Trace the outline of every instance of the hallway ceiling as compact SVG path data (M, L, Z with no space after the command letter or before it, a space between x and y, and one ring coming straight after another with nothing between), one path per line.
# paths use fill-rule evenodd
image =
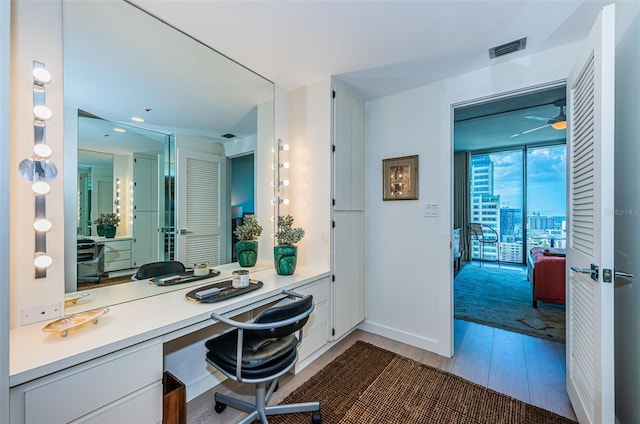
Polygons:
M295 1L222 0L214 1L188 0L130 0L135 4L274 82L285 89L295 89L333 75L347 83L366 100L373 99L481 68L583 39L605 1L597 0L534 1L476 0L368 1L301 0ZM521 38L528 37L526 50L491 60L487 49Z

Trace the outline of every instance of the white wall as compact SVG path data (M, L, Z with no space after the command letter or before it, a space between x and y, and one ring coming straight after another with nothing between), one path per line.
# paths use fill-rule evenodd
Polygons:
M640 155L640 50L637 45L640 40L640 2L616 2L616 70L615 179L615 265L616 269L634 274L633 284L617 285L615 292L615 344L616 416L620 423L640 423L640 353L640 307L640 264L639 260L640 246L640 192L636 183L640 180L640 168L637 163ZM624 283L625 279L618 279L617 283Z
M576 55L577 45L571 44L534 55L520 56L513 60L367 103L366 120L366 175L367 181L366 204L367 215L366 220L367 251L366 258L366 320L362 328L447 356L453 354L452 325L453 316L451 239L452 235L452 129L451 106L473 100L560 80L565 79ZM419 201L382 201L381 171L383 158L419 154ZM427 203L439 205L439 217L424 218L424 208Z
M9 295L9 246L9 209L3 206L0 210L0 422L9 422L9 316L10 312ZM0 181L8 181L10 173L10 133L9 119L10 103L9 99L10 85L10 2L0 2ZM10 193L9 186L3 183L0 187L0 205L9 205Z
M58 1L46 2L11 2L11 85L11 162L10 185L11 192L10 213L11 227L10 242L12 254L10 258L10 277L11 327L20 326L20 310L44 304L59 303L61 307L64 294L64 204L62 171L64 167L63 152L63 129L62 18L62 3ZM25 158L32 156L33 138L33 103L32 78L33 60L43 62L52 75L52 81L46 88L46 105L52 110L53 118L46 125L47 143L52 147L53 153L50 159L58 168L60 175L51 183L51 191L47 198L47 216L54 226L47 236L47 251L53 260L53 265L48 269L46 278L35 279L33 263L35 244L32 225L34 218L34 197L29 183L18 174L18 164Z

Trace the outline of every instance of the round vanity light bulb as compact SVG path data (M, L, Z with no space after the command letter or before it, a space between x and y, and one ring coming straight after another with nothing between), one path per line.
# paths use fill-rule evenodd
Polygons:
M41 84L47 84L51 82L52 77L50 72L44 68L34 68L33 71L33 76L35 81Z
M45 218L39 218L41 219L36 219L33 224L33 229L39 232L45 232L49 231L52 227L52 222Z
M41 268L45 269L50 267L51 266L53 261L51 257L45 253L41 252L37 252L35 257L34 260L34 264L37 268Z
M282 185L285 186L289 186L290 183L288 179L286 179L282 181Z
M52 150L50 146L46 144L42 143L39 143L34 145L33 150L34 153L37 157L42 158L47 158L51 156L52 152Z
M289 146L288 144L284 144L283 143L282 148L284 151L288 151L289 150Z
M276 200L274 197L271 201L271 205L275 205L276 204Z
M283 168L287 169L289 168L289 164L288 162L284 162L282 165Z
M41 181L37 181L33 183L32 188L33 192L37 195L45 195L49 193L51 188L49 184L47 182Z
M285 205L289 205L289 199L285 198L286 199L283 199L282 203Z
M41 121L47 121L51 119L52 117L52 112L47 106L43 105L39 105L34 107L33 111L34 115L35 118Z

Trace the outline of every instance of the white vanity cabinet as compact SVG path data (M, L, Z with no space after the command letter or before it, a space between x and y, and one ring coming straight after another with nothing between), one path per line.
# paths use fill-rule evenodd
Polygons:
M313 295L315 308L303 330L303 340L299 350L299 364L326 344L330 340L329 321L329 277L310 283L295 290L297 292L304 295L309 294ZM299 365L295 368L299 369Z
M40 378L12 388L10 394L11 423L39 424L70 423L158 423L162 421L162 393L163 351L161 342L147 342L124 349Z
M104 272L109 272L133 268L132 267L132 238L128 237L119 237L111 239L101 239L100 241L104 246Z

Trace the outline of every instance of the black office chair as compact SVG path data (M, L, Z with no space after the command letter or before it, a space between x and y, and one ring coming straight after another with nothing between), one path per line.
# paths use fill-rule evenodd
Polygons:
M176 261L161 261L159 262L148 263L140 266L137 271L132 277L133 280L140 280L147 279L163 275L176 274L184 273L186 270L185 266L180 262Z
M254 404L215 392L215 412L222 413L227 405L250 414L237 423L249 424L258 419L263 424L268 424L266 416L280 414L302 412L312 412L312 423L321 423L320 404L315 402L281 405L267 405L269 399L277 386L279 378L293 368L298 358L298 346L302 339L302 329L314 308L312 295L303 296L289 291L283 291L291 298L287 298L259 314L253 321L241 322L230 319L216 313L211 314L212 319L236 328L221 336L209 340L204 344L208 350L206 361L232 380L245 383L256 384L256 398Z
M474 240L478 242L479 246L479 262L481 267L485 259L484 256L484 252L485 244L495 244L497 252L497 263L500 268L500 253L499 236L495 229L486 224L478 223L468 223L467 228L469 232L469 244L471 248Z

